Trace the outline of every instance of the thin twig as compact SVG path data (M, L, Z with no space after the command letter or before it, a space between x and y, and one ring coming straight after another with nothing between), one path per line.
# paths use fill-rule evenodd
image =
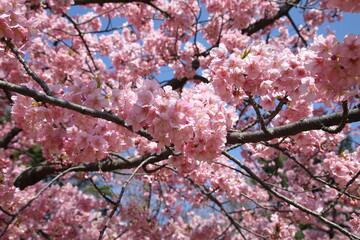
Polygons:
M64 16L71 22L78 33L78 35L84 44L85 47L92 62L95 68L95 70L98 70L98 68L92 55L88 45L83 35L83 34L79 28L78 25L68 14L64 13L62 15Z
M245 173L240 170L225 164L220 162L214 161L212 162L215 164L217 164L230 169L236 171L234 172L238 172L240 173L244 176L250 177L249 175Z
M285 97L281 99L279 103L274 110L271 110L269 115L266 115L264 118L266 119L265 126L269 125L270 123L281 110L284 105L288 102L288 99L286 95Z
M329 133L336 134L342 131L344 128L347 122L349 111L348 107L348 103L347 101L343 101L342 103L343 113L341 121L339 125L334 129L329 128L329 127L324 126L323 125L322 130L327 132Z
M108 197L103 193L92 179L93 178L89 178L90 181L99 194L108 202L113 205L117 204L115 203L117 202L115 202Z
M267 239L267 237L259 234L245 227L240 226L240 223L236 220L234 218L224 207L222 203L217 200L218 199L211 194L217 190L218 189L211 191L204 185L201 187L197 184L188 176L186 176L185 179L189 180L191 184L197 188L202 194L206 196L219 207L222 213L228 218L230 222L236 229L244 239L246 239L242 232L242 230L244 230L257 236L262 238ZM179 172L175 169L171 167L165 166L169 169L176 173L178 173Z
M358 171L357 174L355 174L349 182L345 185L341 191L342 192L339 192L337 196L327 207L322 210L320 214L323 215L325 214L336 205L337 202L340 198L345 192L348 188L360 175L360 171Z
M247 238L243 235L242 230L244 230L256 236L264 239L268 239L268 236L265 236L257 233L253 231L248 228L244 227L242 227L238 221L234 219L234 218L225 208L222 203L218 201L216 197L215 198L206 186L203 186L204 189L203 189L192 181L190 178L187 179L191 180L193 185L197 187L201 192L203 194L208 197L208 199L215 203L221 210L224 214L234 226L243 238L244 239L246 239Z
M100 232L99 238L97 239L101 240L102 239L104 234L110 223L111 219L117 210L120 206L121 200L125 191L125 189L129 183L135 175L140 168L145 164L154 158L155 157L149 157L144 161L136 168L132 174L123 185L120 192L118 199L114 206L112 211L108 217L106 222L104 226Z
M271 133L266 127L265 121L263 116L260 111L259 106L255 101L252 95L249 95L249 101L250 103L253 107L256 113L258 119L260 123L261 128L264 133L268 135L271 135Z
M293 27L302 41L307 48L307 42L303 37L301 33L293 20L289 13L286 14L286 15L290 22Z
M313 179L323 184L340 192L342 191L342 190L326 181L318 177L314 176L308 168L301 163L292 155L285 149L281 147L277 144L271 144L264 142L262 143L266 146L272 147L280 151L293 161L302 169ZM354 198L358 200L360 200L360 197L355 196L345 192L343 194L347 195L349 197Z
M41 79L40 79L36 73L32 71L30 67L21 55L20 53L10 39L4 37L0 39L6 43L6 44L11 50L15 55L20 63L21 63L28 74L28 75L32 77L32 79L36 81L42 88L47 95L52 96L54 96L53 95L51 91L45 82Z
M4 209L0 206L0 211L1 211L6 214L12 217L15 217L16 215L17 214L13 214Z
M258 208L259 208L275 212L292 212L289 210L281 210L267 207L262 205L250 197L240 192L240 195L244 197L252 202L258 206Z

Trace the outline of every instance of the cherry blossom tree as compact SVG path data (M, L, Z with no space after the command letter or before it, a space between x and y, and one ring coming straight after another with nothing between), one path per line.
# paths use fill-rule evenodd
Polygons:
M0 0L0 239L360 239L360 147L356 142L357 124L360 120L359 98L360 64L360 37L350 33L342 40L332 34L318 35L318 28L325 23L342 20L342 12L360 12L360 0L308 0L257 0L251 1L221 0ZM294 13L303 18L300 24L294 21Z

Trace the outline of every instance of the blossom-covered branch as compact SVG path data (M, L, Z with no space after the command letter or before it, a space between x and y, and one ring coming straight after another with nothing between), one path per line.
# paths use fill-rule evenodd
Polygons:
M76 104L70 102L59 98L42 94L36 91L23 86L16 85L2 80L0 80L0 88L6 90L16 92L25 96L31 97L38 102L49 103L61 107L75 111L82 114L87 115L98 118L104 119L111 122L115 123L133 132L132 127L125 124L124 120L121 119L110 112L103 111L99 111L94 109L92 109ZM152 136L143 131L137 131L138 134L152 141Z
M150 239L251 239L358 239L360 232L359 160L360 148L357 138L360 119L359 98L360 35L318 35L323 23L341 20L341 11L360 12L360 4L355 0L342 1L328 0L315 1L295 0L290 1L184 0L163 1L159 0L0 0L0 210L0 238L45 239L140 239L146 236ZM293 12L297 9L301 17L293 21Z

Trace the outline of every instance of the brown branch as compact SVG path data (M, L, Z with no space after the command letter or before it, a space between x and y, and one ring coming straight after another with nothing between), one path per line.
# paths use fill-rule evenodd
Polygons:
M348 107L348 103L347 101L343 101L342 103L343 113L341 121L338 126L334 129L329 128L329 127L324 126L323 125L322 130L327 132L330 133L335 134L341 132L345 126L346 125L349 111Z
M277 20L284 16L287 16L289 12L294 6L294 5L286 3L285 4L281 6L278 12L273 18L269 18L265 17L266 18L261 19L253 24L246 28L241 30L241 31L243 34L247 34L249 36L272 24ZM299 0L294 1L295 4L301 1Z
M8 146L14 137L22 131L22 129L15 127L14 127L10 132L6 134L4 138L0 141L0 148L8 149L7 148Z
M299 3L300 1L301 0L297 0L292 4L290 4L286 3L280 7L279 11L277 13L274 17L270 18L265 17L250 25L247 28L241 29L241 33L250 36L259 31L269 26L282 17L285 16L289 15L289 11L295 6L293 4ZM218 39L218 41L212 46L208 49L196 55L199 56L207 56L213 48L217 47L220 43L220 39Z
M313 130L321 130L324 126L327 127L338 125L342 122L343 116L342 111L337 113L329 114L324 116L306 119L303 119L299 121L278 127L268 128L269 134L267 134L262 131L247 132L233 131L229 131L227 137L227 144L250 143L255 143L263 141L268 141L277 138L295 135L302 132ZM360 109L355 109L348 111L346 123L356 122L360 121Z
M234 219L230 214L218 200L217 198L212 195L212 191L211 193L204 185L203 188L205 189L203 189L192 181L193 185L197 187L203 195L207 196L207 198L213 202L220 208L223 213L228 219L231 223L236 229L243 238L244 239L246 239L242 232L242 228L239 223L239 222Z
M177 79L179 78L174 78L170 80L164 82L162 83L166 83L162 85L162 87L167 86L171 86L173 90L180 89L182 89L185 85L188 80L188 78L184 77L185 78Z
M205 185L201 186L195 183L193 179L192 179L188 176L187 176L183 178L185 178L205 196L219 207L221 212L227 217L230 222L236 229L243 238L244 239L246 239L242 232L242 230L244 230L264 239L266 239L266 236L261 235L247 228L241 226L239 222L229 213L223 205L216 197L211 194L217 190L210 191ZM179 172L175 169L171 167L166 167L177 174Z
M249 101L250 103L253 107L256 113L258 120L260 123L261 128L264 133L268 135L272 135L266 127L265 121L263 116L260 111L260 107L255 101L252 95L249 95Z
M89 180L92 184L93 186L102 197L108 202L113 205L117 204L115 203L117 202L115 202L105 195L106 194L101 191L101 190L92 179L93 178L89 178Z
M336 113L309 119L304 119L297 122L277 127L269 128L267 129L269 133L262 131L249 132L229 131L227 137L227 144L254 143L297 134L301 132L321 129L325 126L330 126L339 125L342 121L343 117L343 113ZM31 97L37 101L51 104L97 118L100 118L117 124L126 128L131 131L133 131L131 126L126 126L124 121L111 113L92 109L66 101L65 100L39 93L26 87L13 84L0 80L0 88L19 93L23 95ZM22 189L39 181L47 175L59 171L53 167L55 166L42 166L40 173L38 168L27 170L23 174L28 176L29 182L20 184L24 181L17 180L15 184ZM137 166L142 162L132 162L135 164L126 163L125 166L122 160L122 164L111 162L112 163L106 162L108 170L109 171L117 169L132 168ZM360 109L355 109L348 111L346 124L347 123L360 121ZM87 165L83 171L98 171L97 163L91 163L95 166ZM152 141L151 135L144 131L137 131L138 134ZM166 159L165 157L160 160Z
M185 77L184 78L178 79L179 78L174 78L170 80L166 81L163 82L162 87L167 86L171 86L173 90L180 89L182 89L184 87L188 80L190 80L189 78ZM192 79L198 80L205 83L209 83L209 80L206 78L200 75L196 75L192 77L194 78Z
M10 98L12 97L10 92L5 90L3 90L5 94L9 104L12 105L13 104L13 100ZM3 80L2 78L1 80Z
M280 112L282 108L288 101L287 96L285 96L285 97L281 99L279 103L274 110L270 110L269 112L270 114L265 116L266 121L265 125L267 126L275 117Z
M15 217L15 214L13 214L4 209L0 206L0 211L1 211L7 215L13 217Z
M306 47L308 46L307 42L302 35L300 31L293 20L289 13L286 14L286 15L290 22L293 27L300 38Z
M147 159L150 157L154 157L147 163L153 163L161 161L169 158L169 156L173 154L172 150L166 149L158 155L153 155L148 154L143 156L131 159L112 159L106 158L96 162L87 163L71 164L65 167L60 167L57 165L49 165L45 163L32 167L28 168L15 178L14 182L14 186L19 188L22 190L29 186L33 185L40 181L49 175L65 171L70 168L74 168L74 171L78 172L79 171L87 172L94 171L98 171L107 172L119 169L129 169L137 167Z
M348 197L360 200L360 198L351 194L348 193L339 188L324 180L319 177L318 177L311 173L310 169L308 169L305 165L301 163L292 155L287 151L287 149L280 147L280 144L271 144L264 142L263 143L264 145L270 147L271 147L281 152L293 161L302 169L313 179L327 186L336 190L341 193L342 192ZM310 160L312 157L312 156L308 159ZM345 191L347 189L346 187ZM352 183L351 181L350 184Z

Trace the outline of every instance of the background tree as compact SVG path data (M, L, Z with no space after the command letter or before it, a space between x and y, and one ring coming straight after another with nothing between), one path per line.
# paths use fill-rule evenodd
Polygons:
M360 170L360 148L352 139L358 129L347 124L360 121L359 97L360 37L349 33L340 43L333 34L317 35L318 26L327 21L341 20L341 11L360 12L359 0L280 1L196 0L91 0L0 0L0 115L1 132L0 147L0 237L6 239L289 239L360 239ZM297 26L289 12L296 8L303 17L303 25Z

